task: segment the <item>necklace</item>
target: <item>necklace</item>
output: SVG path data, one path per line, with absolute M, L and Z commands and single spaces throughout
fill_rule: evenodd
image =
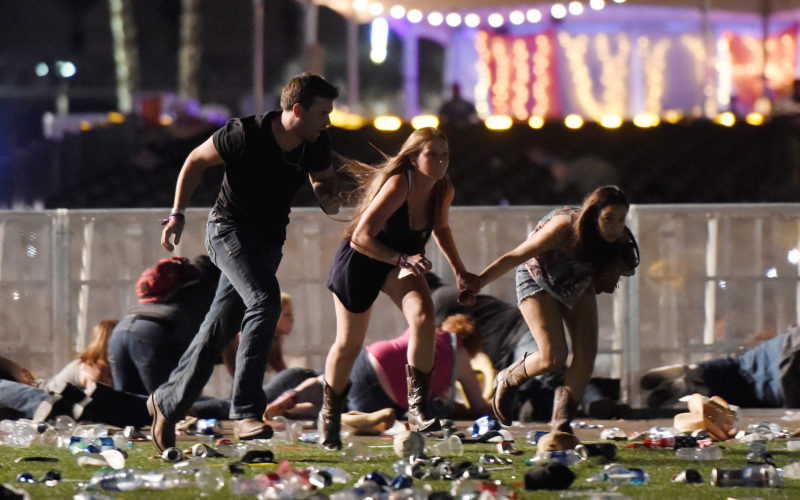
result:
M 287 156 L 287 152 L 281 149 L 282 156 L 283 162 L 291 166 L 295 167 L 299 167 L 304 155 L 306 144 L 302 143 L 300 152 L 299 156 L 295 162 L 289 160 Z

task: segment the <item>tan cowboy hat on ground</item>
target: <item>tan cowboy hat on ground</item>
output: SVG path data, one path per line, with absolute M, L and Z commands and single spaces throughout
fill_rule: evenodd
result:
M 689 412 L 675 415 L 673 426 L 682 432 L 689 433 L 699 429 L 705 429 L 715 440 L 726 440 L 734 437 L 737 432 L 736 425 L 736 413 L 724 399 L 718 396 L 706 397 L 698 393 L 690 395 L 687 401 Z

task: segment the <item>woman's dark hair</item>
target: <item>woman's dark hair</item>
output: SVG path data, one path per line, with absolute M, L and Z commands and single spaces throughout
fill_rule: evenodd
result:
M 605 241 L 599 233 L 598 220 L 603 209 L 609 206 L 623 206 L 628 209 L 630 204 L 625 194 L 618 186 L 608 185 L 597 188 L 585 198 L 578 217 L 575 230 L 576 238 L 575 242 L 580 258 L 600 266 L 617 257 L 617 244 Z

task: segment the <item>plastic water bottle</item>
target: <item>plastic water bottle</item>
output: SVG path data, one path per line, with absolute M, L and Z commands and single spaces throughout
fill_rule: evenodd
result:
M 197 421 L 195 425 L 197 434 L 206 435 L 221 435 L 223 432 L 223 427 L 222 422 L 214 418 L 210 418 L 208 419 L 201 419 Z
M 654 440 L 666 438 L 671 438 L 681 433 L 675 427 L 659 426 L 655 426 L 650 428 L 647 432 L 649 437 Z
M 539 453 L 530 458 L 525 460 L 525 464 L 529 466 L 543 464 L 553 460 L 557 461 L 565 465 L 572 465 L 586 459 L 587 455 L 585 448 L 581 448 L 580 450 L 557 450 Z
M 605 466 L 603 470 L 587 478 L 587 482 L 610 482 L 616 484 L 646 484 L 649 480 L 649 474 L 642 469 L 634 468 L 627 468 L 620 464 L 614 463 Z
M 753 465 L 745 467 L 741 469 L 731 469 L 713 468 L 711 475 L 711 484 L 715 486 L 736 486 L 759 487 L 777 487 L 781 486 L 781 479 L 775 467 L 767 464 L 761 465 Z
M 526 435 L 526 441 L 528 444 L 535 445 L 541 437 L 549 433 L 549 431 L 539 430 L 530 430 Z
M 748 425 L 748 429 L 752 431 L 752 433 L 758 436 L 758 439 L 765 440 L 772 440 L 783 433 L 781 426 L 775 423 L 763 421 Z
M 618 427 L 613 427 L 602 430 L 600 434 L 600 439 L 605 440 L 627 440 L 627 435 L 624 430 Z
M 143 481 L 135 469 L 123 469 L 111 473 L 101 472 L 92 477 L 89 484 L 90 488 L 97 489 L 102 489 L 108 491 L 130 491 L 138 489 L 143 485 Z
M 680 448 L 676 449 L 675 454 L 677 458 L 687 460 L 717 460 L 722 458 L 722 449 L 715 445 L 710 445 L 712 446 L 689 448 Z
M 757 440 L 751 441 L 748 445 L 748 452 L 745 458 L 749 461 L 764 461 L 767 451 L 767 442 L 763 440 Z

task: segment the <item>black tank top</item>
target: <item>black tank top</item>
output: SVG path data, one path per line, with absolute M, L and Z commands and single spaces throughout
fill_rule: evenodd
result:
M 384 227 L 377 235 L 376 239 L 390 248 L 410 255 L 424 253 L 425 246 L 432 232 L 433 213 L 430 213 L 428 227 L 422 230 L 413 230 L 410 225 L 410 220 L 407 201 L 405 201 L 402 206 L 389 217 Z M 411 190 L 411 171 L 406 171 L 409 188 Z M 436 193 L 433 193 L 431 199 L 432 205 Z M 434 211 L 429 209 L 429 213 Z

